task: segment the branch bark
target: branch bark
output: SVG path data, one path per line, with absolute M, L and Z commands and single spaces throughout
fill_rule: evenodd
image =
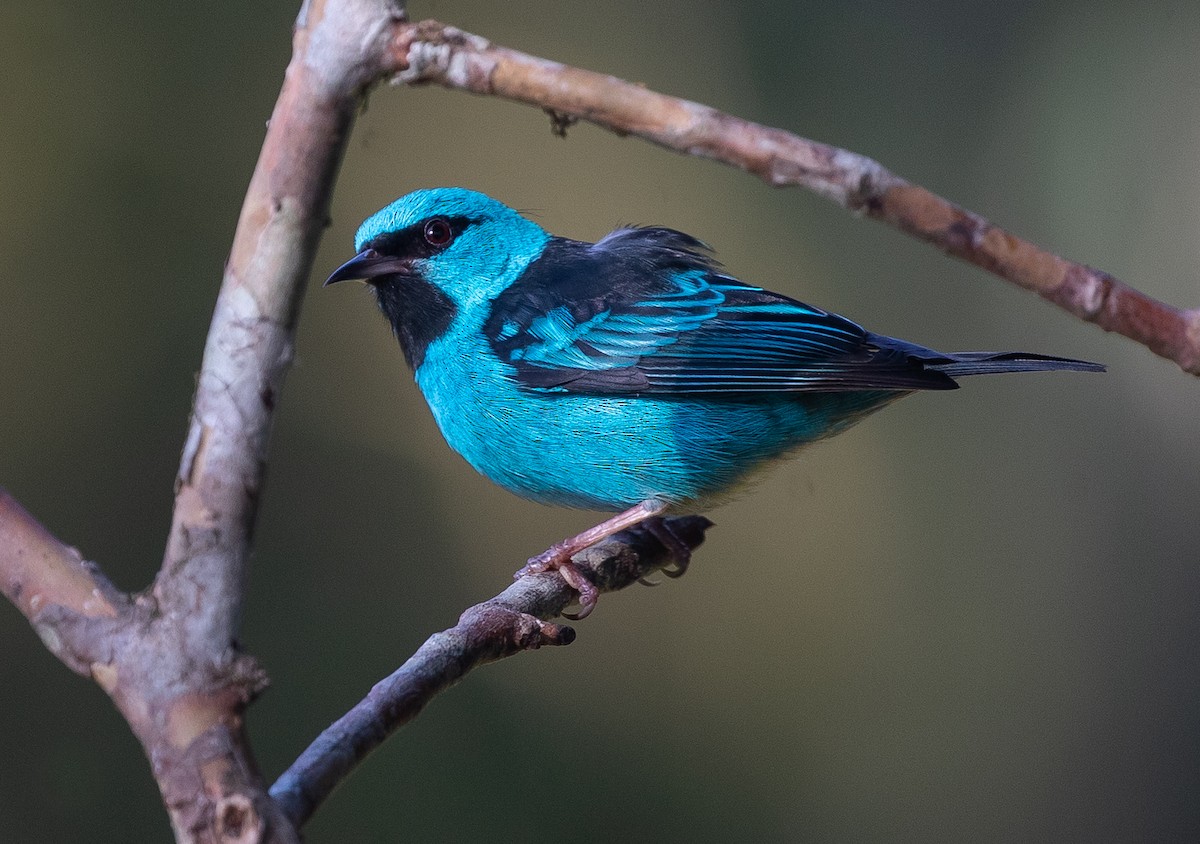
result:
M 358 763 L 397 729 L 418 715 L 433 698 L 479 666 L 541 646 L 569 644 L 576 637 L 572 627 L 545 622 L 561 614 L 577 595 L 556 572 L 520 578 L 500 594 L 463 612 L 456 626 L 430 637 L 397 671 L 377 684 L 361 702 L 324 731 L 274 784 L 270 792 L 291 822 L 299 828 Z M 636 528 L 619 533 L 575 557 L 580 570 L 603 592 L 622 590 L 668 564 L 672 557 L 647 530 Z M 671 518 L 671 531 L 692 550 L 700 545 L 711 522 L 702 516 Z
M 303 6 L 294 34 L 293 53 L 243 205 L 204 352 L 188 434 L 177 479 L 173 521 L 162 566 L 145 603 L 152 607 L 155 630 L 144 638 L 143 669 L 153 665 L 154 677 L 135 670 L 127 684 L 129 703 L 120 685 L 113 695 L 148 750 L 178 837 L 184 840 L 224 840 L 232 831 L 251 840 L 297 841 L 295 831 L 268 798 L 242 731 L 243 709 L 265 684 L 265 675 L 236 646 L 252 528 L 265 465 L 269 430 L 282 381 L 292 356 L 294 326 L 318 239 L 327 219 L 331 188 L 363 89 L 378 77 L 386 43 L 404 17 L 401 8 L 379 0 L 312 0 Z M 148 697 L 153 717 L 138 728 Z
M 53 536 L 4 490 L 0 488 L 0 590 L 27 618 L 49 650 L 75 672 L 85 676 L 91 675 L 98 651 L 94 639 L 95 627 L 109 625 L 129 611 L 130 600 L 112 585 L 94 565 L 85 561 L 77 550 L 66 545 Z
M 391 55 L 396 83 L 433 84 L 534 105 L 551 113 L 554 130 L 561 134 L 572 121 L 583 119 L 621 135 L 634 135 L 679 153 L 709 158 L 746 170 L 774 186 L 802 186 L 852 211 L 886 223 L 1037 294 L 1079 318 L 1134 340 L 1194 375 L 1200 375 L 1200 307 L 1184 311 L 1147 296 L 1105 272 L 1062 258 L 994 225 L 978 215 L 896 175 L 871 158 L 726 114 L 704 105 L 668 96 L 617 78 L 556 63 L 493 44 L 482 38 L 432 20 L 398 28 Z

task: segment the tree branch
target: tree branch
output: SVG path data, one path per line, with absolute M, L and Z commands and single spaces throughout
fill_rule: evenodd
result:
M 243 205 L 204 352 L 189 431 L 177 479 L 175 511 L 166 553 L 153 593 L 161 609 L 189 627 L 189 636 L 215 652 L 229 648 L 238 626 L 249 541 L 265 464 L 270 425 L 284 375 L 292 359 L 294 325 L 320 233 L 326 224 L 331 187 L 363 88 L 378 77 L 383 45 L 402 12 L 381 0 L 316 0 L 306 5 L 295 34 L 294 53 Z
M 87 622 L 109 623 L 128 612 L 129 599 L 112 585 L 95 566 L 83 560 L 79 552 L 56 539 L 4 490 L 0 488 L 0 591 L 25 615 L 48 648 L 73 670 L 86 676 L 90 675 L 97 648 Z
M 707 157 L 746 170 L 774 186 L 803 186 L 855 212 L 879 220 L 1040 295 L 1079 318 L 1134 340 L 1194 375 L 1200 375 L 1200 308 L 1181 310 L 1151 298 L 1102 271 L 1063 259 L 896 175 L 870 158 L 725 114 L 707 106 L 661 94 L 617 78 L 564 65 L 492 44 L 485 39 L 432 20 L 399 27 L 391 53 L 396 82 L 412 84 L 430 83 L 538 106 L 552 114 L 555 131 L 561 134 L 572 120 L 583 119 L 622 135 L 631 134 L 683 154 Z
M 402 667 L 376 685 L 364 699 L 321 734 L 271 788 L 271 794 L 294 825 L 299 828 L 352 769 L 399 727 L 416 717 L 435 695 L 462 679 L 471 669 L 524 651 L 548 645 L 567 645 L 576 638 L 573 628 L 544 622 L 559 615 L 575 599 L 575 593 L 556 572 L 523 577 L 494 598 L 465 610 L 456 626 L 430 637 Z M 601 592 L 621 590 L 668 564 L 672 558 L 647 530 L 636 528 L 619 533 L 575 557 L 580 568 Z M 700 545 L 711 522 L 702 516 L 671 518 L 672 531 L 693 550 Z
M 327 219 L 331 188 L 363 90 L 379 77 L 386 44 L 404 15 L 400 7 L 385 0 L 310 0 L 303 5 L 294 33 L 293 53 L 243 205 L 204 352 L 190 426 L 177 479 L 175 510 L 162 566 L 148 598 L 157 630 L 143 639 L 144 670 L 153 666 L 153 678 L 139 672 L 129 683 L 135 706 L 126 705 L 119 691 L 113 694 L 149 753 L 178 838 L 210 840 L 236 832 L 267 840 L 294 841 L 297 835 L 268 797 L 242 732 L 243 709 L 265 684 L 265 675 L 236 646 L 252 530 L 265 464 L 269 431 L 283 377 L 292 359 L 294 326 L 318 239 Z
M 296 842 L 297 833 L 268 796 L 242 729 L 245 707 L 266 684 L 265 674 L 236 645 L 250 542 L 274 406 L 292 354 L 293 330 L 319 235 L 327 221 L 330 192 L 354 115 L 366 87 L 384 75 L 386 48 L 404 14 L 389 0 L 307 0 L 295 28 L 292 57 L 245 200 L 209 332 L 176 487 L 175 510 L 163 562 L 152 589 L 132 599 L 119 593 L 73 550 L 59 543 L 8 496 L 0 496 L 0 584 L 54 653 L 76 671 L 91 675 L 110 696 L 147 752 L 178 842 Z

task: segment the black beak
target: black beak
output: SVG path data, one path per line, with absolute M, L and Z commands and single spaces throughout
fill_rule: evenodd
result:
M 397 274 L 406 275 L 411 274 L 412 268 L 411 263 L 405 259 L 381 254 L 373 249 L 367 248 L 336 269 L 326 280 L 322 286 L 328 286 L 335 283 L 348 280 L 360 280 L 369 281 L 380 276 Z

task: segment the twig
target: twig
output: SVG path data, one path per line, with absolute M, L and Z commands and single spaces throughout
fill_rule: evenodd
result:
M 1131 288 L 1109 274 L 1057 256 L 896 175 L 870 158 L 726 114 L 704 105 L 664 95 L 620 79 L 556 63 L 493 44 L 482 38 L 432 20 L 399 27 L 393 46 L 392 60 L 397 82 L 412 84 L 431 83 L 534 105 L 553 115 L 556 127 L 580 118 L 623 135 L 634 135 L 683 154 L 707 157 L 745 170 L 776 186 L 803 186 L 855 212 L 877 219 L 1040 295 L 1078 317 L 1136 341 L 1194 375 L 1200 375 L 1200 307 L 1182 311 Z
M 415 654 L 394 673 L 378 683 L 364 699 L 321 734 L 271 788 L 271 794 L 294 825 L 300 827 L 351 770 L 395 730 L 415 717 L 433 697 L 455 683 L 473 668 L 540 646 L 569 644 L 576 637 L 573 628 L 544 622 L 560 614 L 576 595 L 557 573 L 523 577 L 497 596 L 464 612 L 456 626 L 430 637 Z M 635 528 L 616 535 L 575 558 L 580 567 L 601 591 L 614 591 L 630 585 L 670 562 L 669 556 L 650 532 Z M 691 548 L 699 547 L 711 522 L 700 516 L 672 518 L 672 531 Z

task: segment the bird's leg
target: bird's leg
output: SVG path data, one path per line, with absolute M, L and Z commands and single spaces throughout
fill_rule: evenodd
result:
M 656 516 L 645 520 L 644 526 L 663 546 L 674 559 L 675 563 L 675 569 L 661 569 L 663 574 L 672 578 L 678 578 L 686 572 L 691 558 L 691 549 L 671 528 L 669 524 L 662 517 Z
M 527 575 L 557 570 L 566 582 L 579 593 L 580 612 L 571 618 L 581 619 L 590 614 L 597 601 L 599 592 L 571 560 L 574 555 L 600 541 L 622 530 L 658 516 L 665 511 L 667 505 L 663 502 L 652 499 L 642 502 L 593 527 L 586 530 L 576 536 L 553 545 L 546 551 L 530 559 L 527 564 L 514 574 L 514 580 Z

